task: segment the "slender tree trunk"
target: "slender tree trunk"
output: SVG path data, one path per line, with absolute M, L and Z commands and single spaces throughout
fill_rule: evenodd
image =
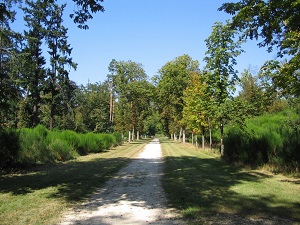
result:
M 196 147 L 197 149 L 198 147 L 198 139 L 196 134 L 195 137 L 196 141 L 195 139 Z
M 131 142 L 131 131 L 129 130 L 128 138 L 128 142 Z
M 186 132 L 184 127 L 183 130 L 183 143 L 186 143 Z
M 223 124 L 223 120 L 221 117 L 220 122 L 220 126 L 221 140 L 221 156 L 224 156 L 224 131 Z
M 183 130 L 181 126 L 179 136 L 179 141 L 182 142 L 182 130 Z
M 194 145 L 194 134 L 192 132 L 192 145 Z
M 135 130 L 133 126 L 132 135 L 132 141 L 134 141 L 134 138 Z
M 139 137 L 139 131 L 137 131 L 137 140 L 138 142 L 140 138 Z
M 205 133 L 205 129 L 202 125 L 201 129 L 202 133 L 202 147 L 203 151 L 205 148 L 205 135 L 204 137 Z
M 212 130 L 210 126 L 209 130 L 210 136 L 210 149 L 212 152 Z

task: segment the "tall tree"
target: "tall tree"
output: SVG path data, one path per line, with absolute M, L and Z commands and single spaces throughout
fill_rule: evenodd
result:
M 300 2 L 297 0 L 243 0 L 232 3 L 224 3 L 219 9 L 233 15 L 232 19 L 231 28 L 240 30 L 241 38 L 247 38 L 260 40 L 258 47 L 269 47 L 266 49 L 270 52 L 276 49 L 278 57 L 288 56 L 289 60 L 280 70 L 281 74 L 280 79 L 283 81 L 277 83 L 284 86 L 289 85 L 294 87 L 290 89 L 290 93 L 299 96 L 300 94 L 300 75 L 299 71 L 300 59 L 300 50 L 299 46 L 300 38 L 299 31 L 300 33 L 300 27 L 299 23 L 300 19 Z
M 139 107 L 141 103 L 141 96 L 143 96 L 143 92 L 139 94 L 139 89 L 141 92 L 141 84 L 147 80 L 147 76 L 143 68 L 142 64 L 130 61 L 118 61 L 112 60 L 109 67 L 111 74 L 108 75 L 109 82 L 113 84 L 112 87 L 117 103 L 115 109 L 115 117 L 116 117 L 114 122 L 118 130 L 123 132 L 125 128 L 132 131 L 132 138 L 138 126 L 139 116 L 141 108 Z
M 206 85 L 201 78 L 199 74 L 195 73 L 192 76 L 190 85 L 186 89 L 184 92 L 184 98 L 183 118 L 182 120 L 184 124 L 186 124 L 187 128 L 191 130 L 193 134 L 202 134 L 202 147 L 204 150 L 204 142 L 205 144 L 204 135 L 206 130 L 209 126 L 208 109 L 209 111 L 209 97 L 205 96 L 206 90 Z
M 207 56 L 203 59 L 207 62 L 206 67 L 211 73 L 207 73 L 205 81 L 209 88 L 210 95 L 213 96 L 216 106 L 218 109 L 218 117 L 220 125 L 221 141 L 221 154 L 224 155 L 224 146 L 223 142 L 224 136 L 224 111 L 222 108 L 226 100 L 233 94 L 235 82 L 238 80 L 237 71 L 233 68 L 236 64 L 236 58 L 242 51 L 240 47 L 241 41 L 234 41 L 234 35 L 236 31 L 231 29 L 231 27 L 227 24 L 223 25 L 221 22 L 216 22 L 213 27 L 211 35 L 205 40 L 207 48 L 206 55 Z
M 31 110 L 30 114 L 31 126 L 36 126 L 39 122 L 39 107 L 41 99 L 40 97 L 40 93 L 42 90 L 41 84 L 44 80 L 46 76 L 46 71 L 44 67 L 46 63 L 45 59 L 42 55 L 42 48 L 43 40 L 45 36 L 44 28 L 44 22 L 47 16 L 47 4 L 42 1 L 38 1 L 26 0 L 26 7 L 23 8 L 24 15 L 24 19 L 28 28 L 28 31 L 24 31 L 25 38 L 27 42 L 27 46 L 25 48 L 23 52 L 25 54 L 26 66 L 25 65 L 26 70 L 23 70 L 22 76 L 23 78 L 23 85 L 26 90 L 26 98 L 29 98 L 30 106 Z
M 87 21 L 93 18 L 92 14 L 101 11 L 99 12 L 104 12 L 104 8 L 102 4 L 103 1 L 104 3 L 104 0 L 92 0 L 94 1 L 86 0 L 72 0 L 75 4 L 74 8 L 73 13 L 70 14 L 70 17 L 73 19 L 74 23 L 78 24 L 78 27 L 82 29 L 88 29 Z M 6 16 L 10 15 L 10 8 L 8 7 L 8 3 L 11 4 L 15 4 L 20 3 L 23 1 L 21 0 L 7 0 L 3 3 L 0 3 L 0 16 L 0 20 Z M 46 1 L 50 3 L 54 3 L 57 1 L 53 0 L 51 1 Z
M 21 39 L 20 34 L 12 31 L 10 27 L 11 23 L 14 21 L 15 13 L 12 9 L 12 5 L 14 1 L 8 0 L 0 4 L 0 8 L 5 8 L 6 12 L 0 15 L 0 21 L 0 126 L 16 126 L 16 114 L 18 101 L 20 97 L 21 92 L 19 86 L 17 82 L 20 67 L 19 66 L 19 60 L 20 48 L 19 43 L 21 43 Z
M 199 72 L 199 63 L 197 60 L 193 60 L 190 56 L 186 55 L 182 55 L 167 63 L 161 68 L 159 72 L 159 76 L 157 79 L 157 84 L 156 89 L 157 99 L 160 109 L 160 113 L 165 125 L 165 131 L 168 135 L 175 134 L 179 131 L 179 137 L 182 130 L 184 133 L 184 124 L 181 123 L 182 117 L 182 113 L 184 105 L 183 96 L 183 92 L 187 87 L 190 81 L 191 74 Z
M 73 62 L 73 60 L 70 55 L 71 55 L 72 49 L 68 43 L 67 29 L 63 25 L 63 12 L 66 4 L 60 5 L 52 3 L 48 5 L 47 10 L 48 16 L 45 22 L 46 28 L 46 32 L 45 36 L 46 40 L 49 50 L 51 70 L 48 70 L 48 80 L 47 78 L 48 91 L 50 94 L 49 105 L 50 103 L 50 121 L 49 128 L 52 129 L 54 125 L 54 118 L 57 111 L 57 107 L 60 103 L 60 97 L 62 96 L 64 88 L 63 87 L 69 83 L 69 72 L 66 67 L 77 69 L 77 64 Z
M 250 116 L 256 116 L 261 114 L 265 111 L 264 110 L 263 108 L 265 103 L 263 96 L 263 92 L 259 82 L 259 80 L 257 76 L 252 75 L 250 69 L 246 69 L 248 70 L 244 70 L 241 74 L 241 77 L 239 83 L 240 88 L 241 86 L 241 90 L 237 98 L 243 100 L 248 106 L 248 110 L 247 115 Z

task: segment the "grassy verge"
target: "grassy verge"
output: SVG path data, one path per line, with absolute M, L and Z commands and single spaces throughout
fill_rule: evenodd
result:
M 175 143 L 170 141 L 162 140 L 162 148 L 166 163 L 165 168 L 165 177 L 163 183 L 166 192 L 172 206 L 178 209 L 183 213 L 184 217 L 190 219 L 190 224 L 202 224 L 210 222 L 219 222 L 226 218 L 231 218 L 237 216 L 244 219 L 249 219 L 245 223 L 255 220 L 274 218 L 300 222 L 300 180 L 296 178 L 291 178 L 283 176 L 255 170 L 243 170 L 223 162 L 218 156 L 204 152 L 188 144 Z
M 11 224 L 54 224 L 60 216 L 64 210 L 72 205 L 85 200 L 89 196 L 94 193 L 97 188 L 101 187 L 107 179 L 111 178 L 119 169 L 123 167 L 144 148 L 145 143 L 125 144 L 107 152 L 80 157 L 73 161 L 37 168 L 33 171 L 16 174 L 0 175 L 0 225 Z

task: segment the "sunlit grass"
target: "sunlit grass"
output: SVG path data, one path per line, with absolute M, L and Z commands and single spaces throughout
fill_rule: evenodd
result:
M 238 215 L 242 218 L 267 218 L 278 217 L 300 221 L 300 180 L 296 178 L 291 178 L 280 175 L 276 175 L 261 171 L 240 169 L 223 161 L 216 155 L 208 153 L 196 148 L 189 144 L 182 144 L 177 142 L 163 141 L 162 146 L 164 156 L 166 161 L 165 168 L 165 176 L 163 184 L 171 205 L 181 211 L 184 217 L 190 219 L 192 222 L 201 223 L 219 215 Z
M 21 224 L 54 224 L 66 208 L 83 201 L 96 191 L 96 189 L 100 187 L 120 169 L 130 162 L 132 157 L 136 156 L 143 148 L 146 142 L 136 142 L 133 144 L 125 144 L 104 153 L 87 155 L 79 158 L 70 162 L 36 168 L 32 171 L 19 174 L 0 175 L 0 225 Z

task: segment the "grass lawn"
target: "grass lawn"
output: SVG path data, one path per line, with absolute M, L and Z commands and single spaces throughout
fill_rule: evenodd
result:
M 100 187 L 120 169 L 128 163 L 132 157 L 136 156 L 143 148 L 146 143 L 139 143 L 125 144 L 104 153 L 96 154 L 80 157 L 76 160 L 65 163 L 45 166 L 21 173 L 15 174 L 0 174 L 0 225 L 23 224 L 55 224 L 65 210 L 75 204 L 81 202 L 94 193 L 96 189 Z
M 163 153 L 166 162 L 165 169 L 165 177 L 163 181 L 163 185 L 168 197 L 170 204 L 181 211 L 184 217 L 188 219 L 190 224 L 204 224 L 210 222 L 214 224 L 224 224 L 220 221 L 226 218 L 239 217 L 246 221 L 250 222 L 268 219 L 287 221 L 292 224 L 300 224 L 300 179 L 288 177 L 279 174 L 275 175 L 270 173 L 256 170 L 244 170 L 224 162 L 216 155 L 200 150 L 189 144 L 183 144 L 161 139 Z

